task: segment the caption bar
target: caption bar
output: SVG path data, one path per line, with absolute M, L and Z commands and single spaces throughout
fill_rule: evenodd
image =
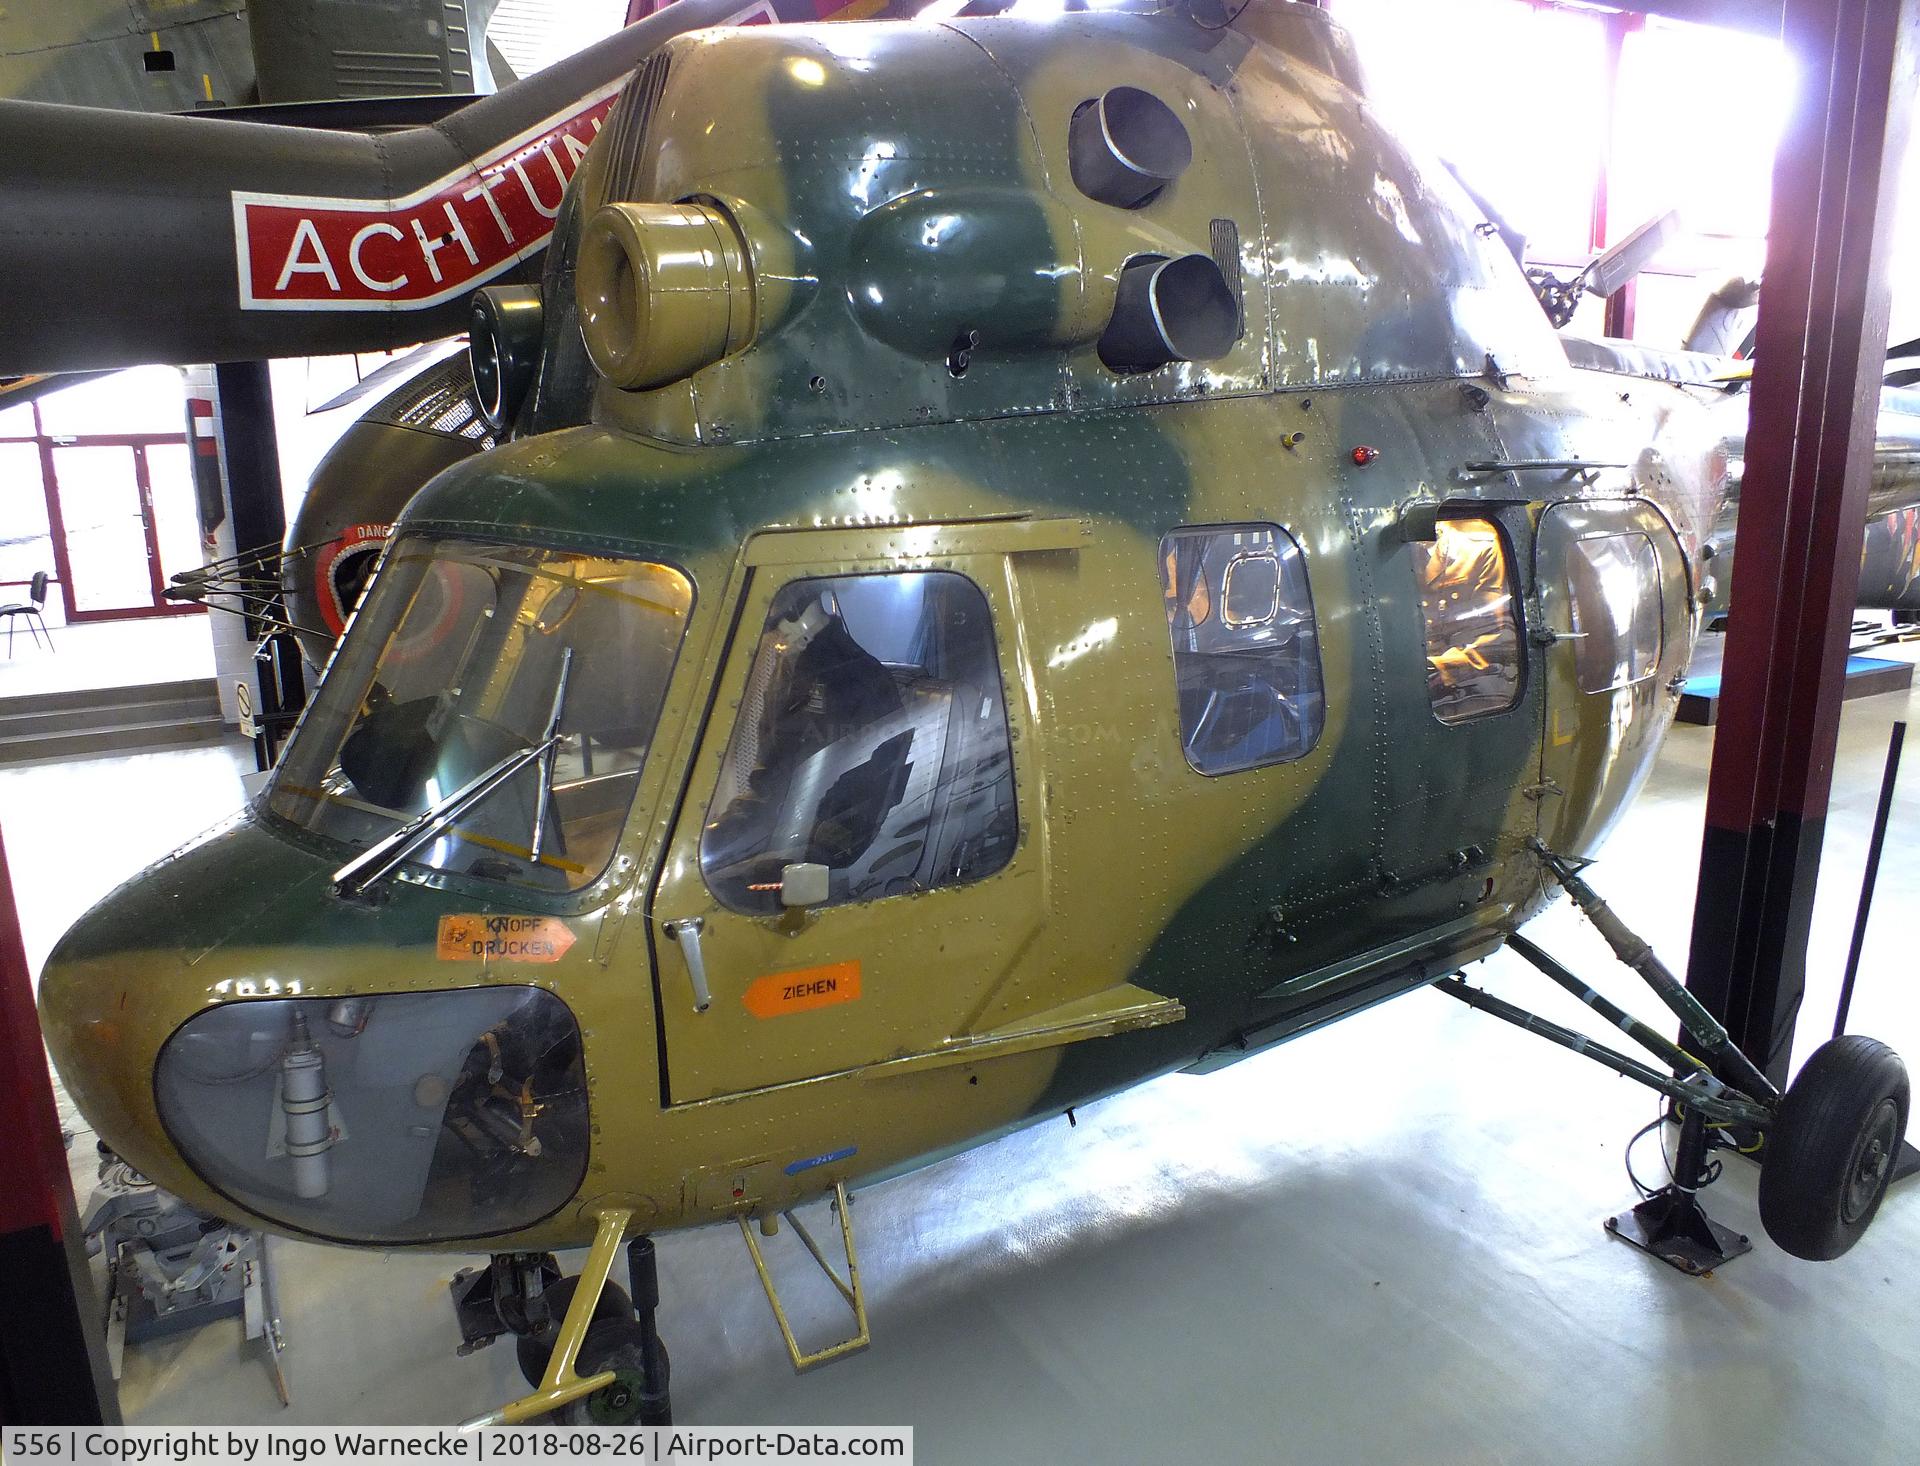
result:
M 628 1459 L 680 1466 L 705 1466 L 709 1463 L 808 1460 L 882 1461 L 912 1466 L 912 1428 L 794 1427 L 734 1427 L 694 1428 L 666 1426 L 619 1429 L 536 1427 L 466 1431 L 426 1428 L 317 1428 L 179 1429 L 81 1427 L 5 1429 L 0 1435 L 0 1462 L 7 1466 L 263 1466 L 267 1463 L 349 1463 L 362 1461 L 559 1463 Z

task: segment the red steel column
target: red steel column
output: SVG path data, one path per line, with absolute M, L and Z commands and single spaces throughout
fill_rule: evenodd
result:
M 1688 975 L 1689 985 L 1776 1083 L 1784 1080 L 1804 982 L 1807 940 L 1831 781 L 1889 315 L 1888 238 L 1920 59 L 1920 0 L 1785 0 L 1784 36 L 1798 69 L 1796 105 L 1776 158 L 1767 260 L 1763 280 L 1726 654 Z
M 107 1365 L 99 1306 L 85 1257 L 4 847 L 0 843 L 0 1289 L 0 1426 L 120 1424 L 118 1401 Z

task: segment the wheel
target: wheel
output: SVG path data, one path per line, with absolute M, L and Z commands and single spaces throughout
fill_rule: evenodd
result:
M 557 1424 L 572 1426 L 614 1426 L 665 1423 L 670 1365 L 664 1343 L 658 1343 L 659 1375 L 656 1392 L 650 1395 L 646 1388 L 645 1337 L 637 1321 L 630 1319 L 609 1319 L 591 1325 L 583 1343 L 576 1371 L 584 1377 L 607 1370 L 615 1372 L 615 1382 L 563 1406 L 552 1417 Z
M 1827 1042 L 1814 1053 L 1787 1091 L 1766 1141 L 1758 1192 L 1760 1216 L 1770 1237 L 1788 1253 L 1810 1260 L 1831 1260 L 1847 1252 L 1866 1231 L 1888 1187 L 1910 1108 L 1910 1087 L 1905 1065 L 1892 1049 L 1868 1037 L 1848 1035 Z
M 516 1338 L 516 1352 L 520 1368 L 530 1387 L 538 1389 L 553 1351 L 555 1337 L 578 1285 L 579 1277 L 567 1277 L 544 1289 L 553 1323 L 540 1335 L 522 1334 Z M 595 1322 L 629 1320 L 633 1317 L 631 1303 L 624 1289 L 609 1278 L 603 1289 L 593 1316 Z

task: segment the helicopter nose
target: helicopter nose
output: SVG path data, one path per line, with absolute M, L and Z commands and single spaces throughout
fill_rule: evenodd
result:
M 237 933 L 258 941 L 266 912 L 287 908 L 301 883 L 318 880 L 322 863 L 266 835 L 239 815 L 128 880 L 76 921 L 56 944 L 43 969 L 39 991 L 41 1024 L 57 1073 L 82 1115 L 105 1143 L 152 1180 L 183 1195 L 206 1195 L 168 1136 L 156 1110 L 152 1084 L 156 1062 L 168 1037 L 193 1014 L 220 998 L 216 989 L 240 960 L 223 953 Z
M 164 1010 L 162 995 L 176 991 L 184 966 L 175 954 L 130 951 L 82 955 L 74 936 L 96 939 L 98 934 L 84 930 L 94 918 L 90 913 L 55 949 L 42 972 L 39 995 L 40 1023 L 58 1076 L 78 1109 L 107 1145 L 145 1174 L 157 1177 L 170 1171 L 171 1148 L 153 1118 L 150 1080 L 153 1058 L 168 1026 L 182 1015 Z

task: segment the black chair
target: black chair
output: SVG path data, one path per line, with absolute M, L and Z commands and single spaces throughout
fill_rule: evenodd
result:
M 29 601 L 0 605 L 0 617 L 5 617 L 7 629 L 7 656 L 11 658 L 16 618 L 24 617 L 37 645 L 43 640 L 47 650 L 53 651 L 50 632 L 45 624 L 42 611 L 48 594 L 49 574 L 44 571 L 34 572 L 30 582 Z

